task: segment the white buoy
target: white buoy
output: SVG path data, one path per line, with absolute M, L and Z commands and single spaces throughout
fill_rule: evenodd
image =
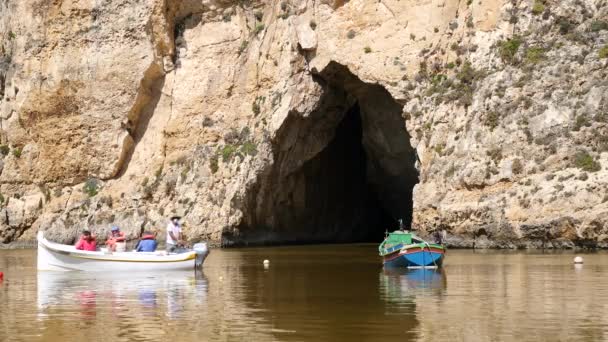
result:
M 584 261 L 582 257 L 580 256 L 576 256 L 574 259 L 574 263 L 577 264 L 583 264 Z
M 270 263 L 268 259 L 265 259 L 263 262 L 264 265 L 269 265 L 269 263 Z

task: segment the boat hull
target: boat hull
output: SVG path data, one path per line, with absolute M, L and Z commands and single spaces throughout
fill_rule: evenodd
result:
M 50 242 L 44 238 L 41 231 L 38 237 L 38 246 L 37 267 L 39 271 L 86 271 L 115 272 L 126 271 L 126 272 L 143 271 L 194 270 L 198 254 L 194 251 L 190 251 L 185 253 L 164 255 L 163 253 L 129 252 L 116 253 L 92 252 L 75 250 L 73 246 L 62 245 Z M 198 258 L 203 260 L 206 255 L 199 255 Z
M 441 267 L 444 257 L 446 251 L 427 247 L 423 249 L 409 250 L 402 250 L 383 257 L 383 262 L 386 267 L 405 267 L 409 268 L 432 267 Z

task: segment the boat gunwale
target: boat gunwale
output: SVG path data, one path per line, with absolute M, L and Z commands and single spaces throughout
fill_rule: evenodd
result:
M 75 258 L 106 262 L 155 263 L 167 263 L 188 261 L 196 258 L 196 251 L 190 251 L 185 253 L 162 255 L 156 255 L 138 252 L 122 252 L 115 254 L 106 254 L 100 251 L 86 251 L 76 250 L 73 246 L 56 243 L 49 241 L 43 236 L 41 231 L 38 238 L 38 245 L 41 246 L 52 253 L 60 254 Z M 140 257 L 148 257 L 148 259 L 144 259 Z M 129 257 L 136 257 L 134 258 L 127 258 Z

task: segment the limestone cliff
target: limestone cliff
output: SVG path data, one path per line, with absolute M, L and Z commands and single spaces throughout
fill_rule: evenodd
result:
M 0 243 L 32 240 L 37 230 L 45 230 L 50 237 L 69 244 L 85 226 L 100 234 L 116 223 L 134 240 L 143 229 L 162 231 L 170 213 L 184 215 L 185 231 L 190 240 L 206 239 L 226 245 L 260 243 L 376 241 L 401 218 L 424 234 L 445 229 L 449 245 L 476 247 L 551 247 L 592 246 L 608 247 L 608 2 L 604 0 L 483 0 L 290 0 L 272 1 L 236 0 L 5 0 L 0 3 Z

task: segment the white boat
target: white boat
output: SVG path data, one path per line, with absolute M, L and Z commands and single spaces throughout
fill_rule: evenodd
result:
M 194 244 L 194 250 L 176 254 L 161 251 L 151 252 L 126 252 L 88 251 L 77 250 L 74 246 L 60 244 L 49 241 L 45 238 L 43 232 L 39 231 L 37 236 L 38 246 L 37 267 L 39 271 L 139 271 L 193 270 L 202 265 L 209 251 L 206 243 Z

